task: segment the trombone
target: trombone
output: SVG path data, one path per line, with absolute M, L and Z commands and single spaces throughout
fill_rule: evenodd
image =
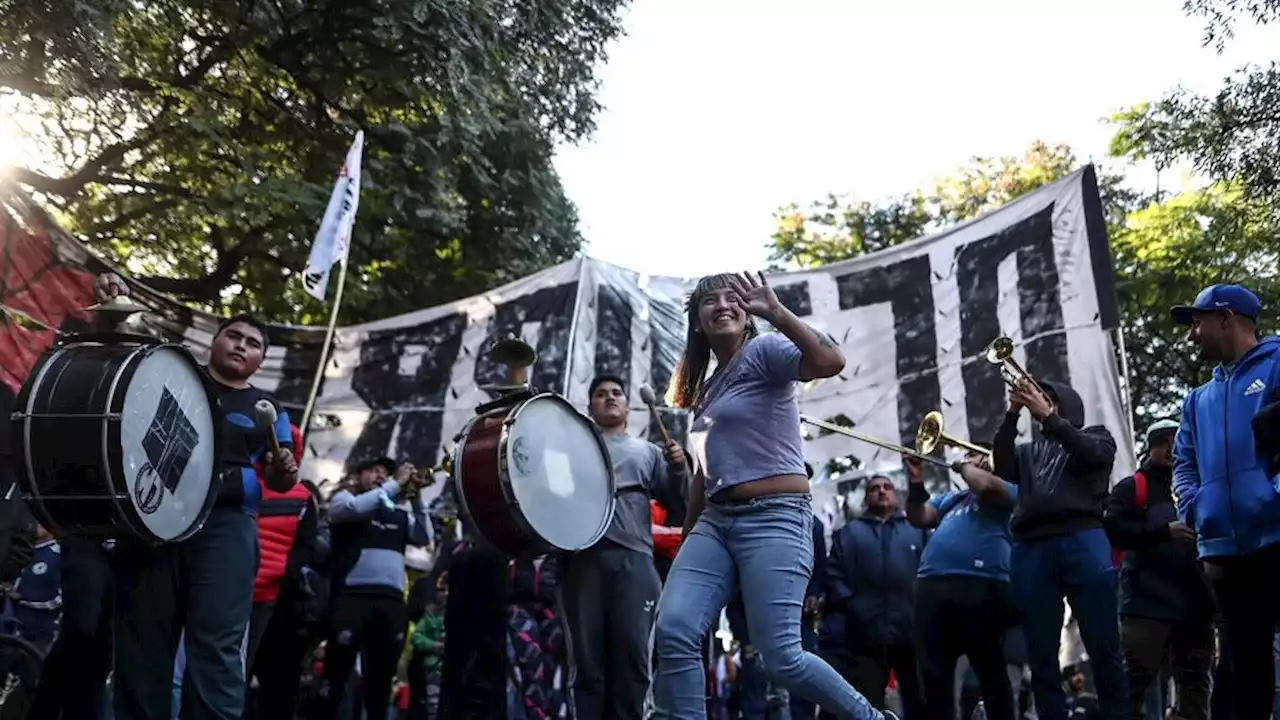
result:
M 1024 381 L 1028 381 L 1038 388 L 1038 384 L 1035 380 L 1014 358 L 1014 342 L 1010 337 L 1002 336 L 992 341 L 985 350 L 985 356 L 988 362 L 1000 366 L 1000 372 L 1005 383 L 1015 390 Z
M 915 439 L 915 451 L 921 455 L 931 455 L 939 445 L 961 448 L 985 456 L 989 466 L 992 461 L 991 452 L 982 447 L 962 439 L 957 438 L 945 432 L 944 417 L 940 411 L 931 411 L 925 415 L 917 431 Z
M 800 420 L 805 423 L 885 449 L 926 462 L 948 470 L 952 467 L 943 460 L 904 446 L 885 441 L 853 430 L 847 427 L 827 422 L 805 415 L 801 415 Z

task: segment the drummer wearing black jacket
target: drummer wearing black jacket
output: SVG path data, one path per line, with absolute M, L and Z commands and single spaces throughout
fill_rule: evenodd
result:
M 1112 491 L 1105 518 L 1106 531 L 1115 548 L 1124 551 L 1121 573 L 1121 636 L 1126 674 L 1129 682 L 1130 716 L 1136 720 L 1143 717 L 1148 688 L 1169 661 L 1176 680 L 1179 701 L 1174 716 L 1188 720 L 1206 720 L 1209 714 L 1210 670 L 1214 654 L 1213 607 L 1207 584 L 1198 563 L 1194 531 L 1177 519 L 1172 492 L 1173 444 L 1179 425 L 1172 421 L 1158 421 L 1147 430 L 1148 453 L 1138 473 L 1121 481 Z
M 166 720 L 170 719 L 174 660 L 179 639 L 185 630 L 186 673 L 181 713 L 184 720 L 240 720 L 244 710 L 245 672 L 241 654 L 251 608 L 258 549 L 255 517 L 261 494 L 253 464 L 263 459 L 266 486 L 284 493 L 296 482 L 297 465 L 293 455 L 288 415 L 270 394 L 249 383 L 264 359 L 268 343 L 265 325 L 245 314 L 224 320 L 212 338 L 206 371 L 222 417 L 220 471 L 216 505 L 201 529 L 187 540 L 157 549 L 125 537 L 117 543 L 113 565 L 116 576 L 114 702 L 115 720 Z M 109 273 L 98 276 L 94 291 L 98 302 L 130 293 L 121 277 Z M 272 428 L 260 427 L 255 418 L 254 405 L 264 398 L 276 406 L 277 419 Z M 270 451 L 268 432 L 274 434 L 281 448 L 277 454 Z

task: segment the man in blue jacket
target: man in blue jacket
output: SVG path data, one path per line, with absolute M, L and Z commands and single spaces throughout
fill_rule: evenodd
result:
M 1267 580 L 1280 571 L 1280 477 L 1270 477 L 1265 469 L 1266 449 L 1257 447 L 1253 423 L 1273 389 L 1280 385 L 1280 337 L 1259 338 L 1255 327 L 1262 305 L 1256 295 L 1239 285 L 1213 285 L 1202 291 L 1192 305 L 1172 308 L 1173 319 L 1189 327 L 1187 339 L 1199 348 L 1201 359 L 1216 364 L 1211 380 L 1192 391 L 1184 401 L 1176 442 L 1173 481 L 1179 519 L 1196 530 L 1199 556 L 1217 598 L 1222 618 L 1222 646 L 1230 650 L 1236 710 L 1237 720 L 1264 720 L 1270 717 L 1275 685 L 1272 640 L 1273 629 L 1280 616 L 1280 598 L 1265 590 Z
M 928 539 L 928 531 L 912 527 L 901 507 L 900 495 L 889 477 L 877 475 L 867 480 L 862 514 L 834 532 L 826 573 L 823 627 L 828 662 L 876 708 L 885 709 L 885 692 L 891 671 L 898 680 L 904 720 L 923 720 L 923 699 L 915 655 L 912 610 L 913 589 L 919 563 Z M 823 710 L 820 719 L 835 717 Z

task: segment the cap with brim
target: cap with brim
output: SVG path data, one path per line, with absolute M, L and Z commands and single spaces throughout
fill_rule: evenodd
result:
M 1145 439 L 1148 445 L 1149 445 L 1153 437 L 1159 434 L 1172 431 L 1175 432 L 1179 429 L 1179 423 L 1175 421 L 1164 419 L 1152 423 L 1146 430 L 1145 435 Z
M 395 461 L 388 457 L 377 458 L 379 459 L 367 460 L 356 466 L 355 472 L 359 473 L 379 467 L 386 469 L 388 474 L 393 474 L 396 469 Z
M 1240 285 L 1228 285 L 1217 284 L 1208 287 L 1201 291 L 1192 305 L 1179 305 L 1171 308 L 1171 315 L 1175 322 L 1185 325 L 1191 324 L 1196 313 L 1227 310 L 1235 314 L 1256 320 L 1261 310 L 1261 302 L 1255 294 Z

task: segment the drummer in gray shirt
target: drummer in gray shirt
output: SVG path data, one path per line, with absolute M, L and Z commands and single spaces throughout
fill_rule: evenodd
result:
M 682 522 L 684 509 L 683 493 L 689 479 L 685 454 L 676 441 L 670 441 L 665 449 L 626 433 L 629 404 L 623 379 L 612 375 L 599 375 L 590 384 L 589 414 L 603 435 L 613 466 L 617 489 L 615 515 L 603 539 L 591 548 L 575 554 L 569 559 L 564 598 L 573 643 L 575 670 L 574 694 L 578 720 L 641 720 L 650 680 L 649 638 L 661 587 L 654 563 L 649 500 L 656 499 L 669 513 L 668 521 Z

